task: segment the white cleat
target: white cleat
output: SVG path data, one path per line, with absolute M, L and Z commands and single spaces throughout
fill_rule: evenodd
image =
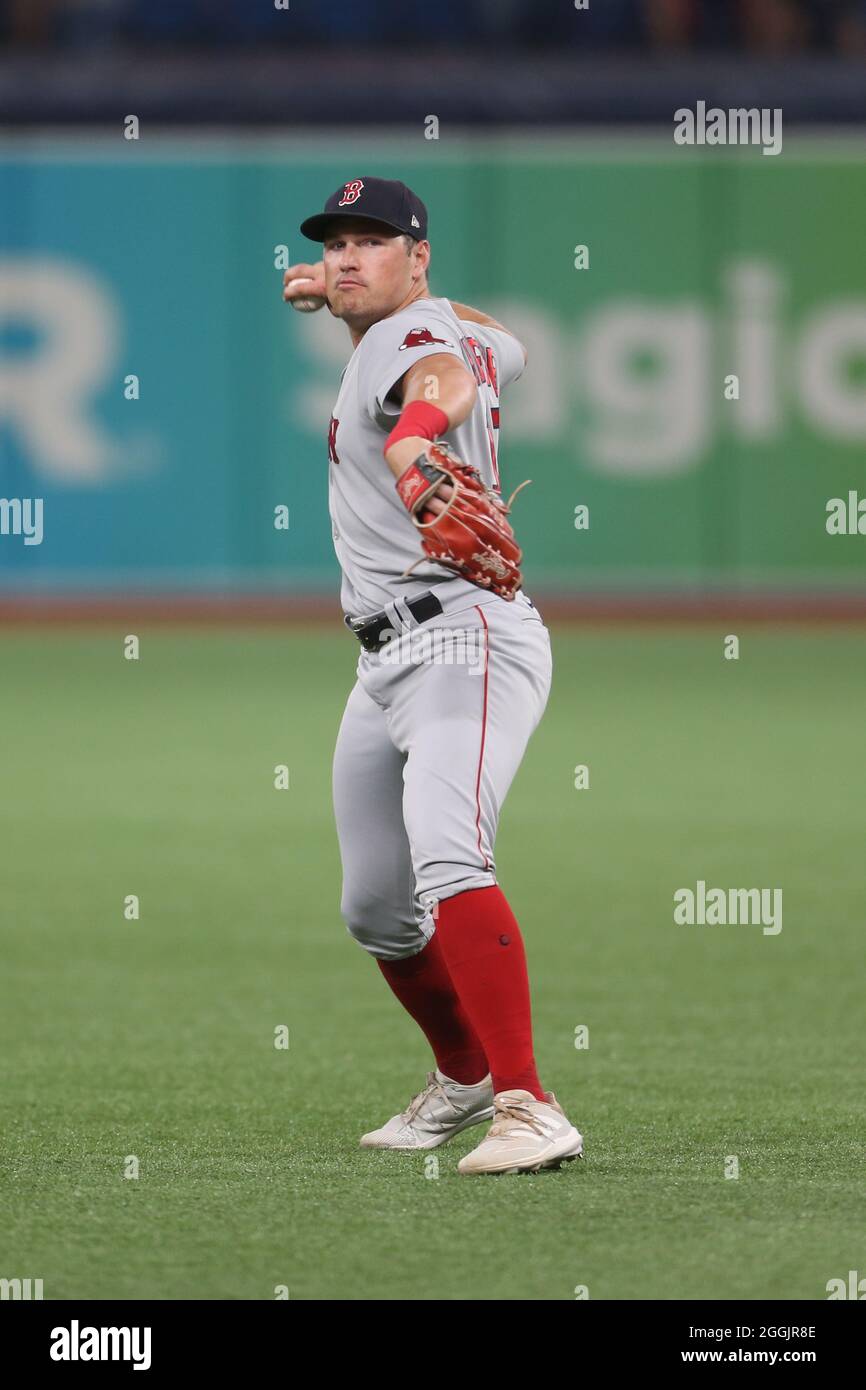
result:
M 487 1135 L 478 1146 L 460 1160 L 457 1170 L 463 1175 L 536 1172 L 544 1168 L 559 1167 L 561 1163 L 582 1156 L 582 1136 L 570 1123 L 552 1092 L 546 1092 L 547 1101 L 538 1101 L 530 1092 L 518 1089 L 499 1093 L 494 1097 L 495 1118 Z
M 438 1070 L 427 1073 L 427 1085 L 412 1100 L 406 1110 L 395 1116 L 379 1129 L 365 1134 L 360 1141 L 360 1147 L 408 1151 L 432 1149 L 446 1142 L 466 1128 L 490 1120 L 494 1114 L 492 1078 L 489 1074 L 473 1085 L 462 1085 L 448 1078 Z

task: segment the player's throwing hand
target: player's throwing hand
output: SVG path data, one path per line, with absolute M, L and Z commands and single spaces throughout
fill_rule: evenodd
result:
M 293 308 L 303 312 L 312 312 L 319 309 L 328 303 L 325 282 L 324 265 L 322 261 L 313 264 L 298 263 L 287 268 L 283 277 L 283 295 L 284 301 L 291 303 Z

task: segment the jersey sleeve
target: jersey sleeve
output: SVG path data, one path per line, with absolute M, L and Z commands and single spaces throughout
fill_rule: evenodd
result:
M 525 367 L 522 345 L 512 334 L 504 330 L 487 326 L 483 331 L 494 352 L 498 369 L 499 390 L 513 383 L 522 375 Z
M 365 335 L 359 367 L 358 384 L 360 401 L 364 410 L 375 420 L 401 413 L 402 404 L 386 400 L 392 388 L 412 365 L 425 357 L 440 353 L 448 353 L 464 361 L 456 330 L 421 309 L 415 318 L 402 314 L 397 318 L 379 320 Z

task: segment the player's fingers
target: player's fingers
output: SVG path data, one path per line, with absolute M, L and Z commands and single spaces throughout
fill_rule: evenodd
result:
M 442 483 L 434 494 L 429 498 L 425 504 L 425 509 L 431 511 L 434 515 L 438 515 L 446 510 L 447 502 L 454 490 L 453 485 L 449 483 Z
M 317 266 L 312 264 L 304 263 L 298 263 L 289 267 L 284 271 L 283 280 L 284 285 L 288 284 L 292 279 L 303 277 L 313 277 L 322 269 L 321 263 Z
M 286 302 L 297 298 L 316 297 L 326 298 L 326 288 L 323 279 L 313 276 L 300 276 L 285 284 L 283 291 L 283 297 Z
M 315 292 L 313 288 L 315 282 L 311 276 L 300 276 L 292 279 L 284 284 L 283 295 L 284 300 L 289 301 L 295 298 L 309 295 Z

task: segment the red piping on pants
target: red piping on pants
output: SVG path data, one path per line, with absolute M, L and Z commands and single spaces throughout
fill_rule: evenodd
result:
M 484 859 L 484 867 L 489 870 L 490 864 L 486 852 L 482 849 L 480 820 L 481 816 L 480 795 L 480 784 L 486 733 L 488 682 L 489 660 L 489 643 L 488 626 L 481 607 L 476 604 L 476 610 L 479 614 L 483 624 L 485 636 L 484 651 L 485 666 L 484 673 L 483 698 L 482 730 L 476 782 L 476 819 L 477 835 L 479 851 Z

